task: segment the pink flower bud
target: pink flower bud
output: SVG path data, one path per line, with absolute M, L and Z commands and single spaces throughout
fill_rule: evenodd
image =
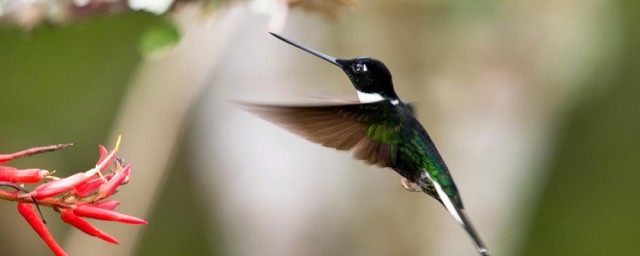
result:
M 111 163 L 114 159 L 119 147 L 121 140 L 121 136 L 119 136 L 116 142 L 116 144 L 114 148 L 108 155 L 104 156 L 104 151 L 106 151 L 107 150 L 102 148 L 104 147 L 100 147 L 100 151 L 101 157 L 99 162 L 97 163 L 96 168 L 99 168 L 99 172 L 103 172 Z
M 78 173 L 62 179 L 42 184 L 37 187 L 31 192 L 24 196 L 30 197 L 32 196 L 38 199 L 46 198 L 70 191 L 75 187 L 91 178 L 91 176 L 87 176 L 86 173 Z
M 17 206 L 19 212 L 25 219 L 29 224 L 38 234 L 45 242 L 51 250 L 55 255 L 67 255 L 66 253 L 54 239 L 50 232 L 48 230 L 45 225 L 36 212 L 34 208 L 31 204 L 25 203 L 18 203 Z
M 129 164 L 125 166 L 119 172 L 115 173 L 113 177 L 107 182 L 101 185 L 98 191 L 97 198 L 100 199 L 109 197 L 118 186 L 120 186 L 125 179 L 129 174 L 130 173 L 131 165 Z
M 80 184 L 73 189 L 74 194 L 75 194 L 79 197 L 85 197 L 97 189 L 103 184 L 103 180 L 100 178 L 95 178 Z
M 8 162 L 12 159 L 11 156 L 12 155 L 8 155 L 4 154 L 6 155 L 0 155 L 0 164 L 2 164 Z
M 48 175 L 49 175 L 49 171 L 38 169 L 27 169 L 19 170 L 15 168 L 11 167 L 4 166 L 0 166 L 0 181 L 5 181 L 15 183 L 36 183 L 40 181 Z
M 104 172 L 113 161 L 115 157 L 115 150 L 107 154 L 105 154 L 106 150 L 105 148 L 101 146 L 100 150 L 100 154 L 101 156 L 98 162 L 97 161 L 97 165 L 100 165 L 100 172 Z M 105 150 L 104 152 L 102 151 Z
M 17 168 L 6 166 L 0 166 L 0 173 L 9 172 L 17 170 Z
M 118 242 L 115 238 L 91 225 L 90 223 L 82 219 L 73 213 L 73 210 L 67 209 L 61 209 L 61 219 L 65 222 L 75 227 L 80 230 L 89 235 L 94 236 L 111 243 L 118 244 Z
M 79 216 L 92 218 L 110 221 L 116 221 L 124 223 L 133 224 L 147 224 L 148 222 L 142 219 L 112 211 L 110 210 L 97 207 L 86 204 L 81 204 L 76 206 L 73 210 L 75 214 Z
M 107 149 L 102 145 L 99 145 L 99 150 L 100 158 L 96 164 L 97 165 L 101 163 L 108 155 L 109 154 Z
M 113 211 L 120 203 L 120 201 L 105 199 L 107 200 L 102 200 L 93 204 L 93 206 Z

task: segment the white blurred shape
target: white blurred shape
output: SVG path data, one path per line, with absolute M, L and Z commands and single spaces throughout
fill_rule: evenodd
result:
M 150 12 L 156 14 L 161 14 L 167 11 L 170 7 L 174 1 L 175 0 L 129 0 L 128 3 L 130 7 L 131 8 L 135 10 L 142 10 Z

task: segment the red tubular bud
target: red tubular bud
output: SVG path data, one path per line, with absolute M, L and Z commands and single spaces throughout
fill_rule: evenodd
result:
M 111 200 L 107 199 L 108 200 L 102 200 L 93 204 L 93 206 L 113 211 L 120 203 L 120 202 L 115 200 Z
M 17 172 L 17 168 L 6 166 L 0 166 L 0 181 L 6 181 L 10 182 L 11 178 L 12 178 L 15 172 Z
M 85 197 L 95 191 L 104 183 L 104 179 L 100 178 L 94 178 L 92 179 L 80 184 L 73 189 L 74 194 L 75 194 L 80 197 Z M 108 180 L 112 178 L 114 174 L 107 174 L 109 175 L 104 175 L 103 177 Z
M 43 179 L 50 174 L 47 170 L 35 169 L 24 169 L 22 170 L 18 170 L 18 172 L 13 182 L 20 183 L 37 183 L 41 181 Z
M 101 163 L 108 155 L 109 154 L 108 151 L 103 145 L 99 145 L 99 148 L 100 158 L 96 164 L 97 165 Z
M 36 212 L 34 208 L 31 204 L 25 203 L 18 203 L 17 206 L 19 212 L 25 219 L 29 224 L 38 234 L 45 242 L 51 250 L 55 255 L 67 255 L 66 253 L 54 239 L 50 232 L 48 230 L 45 225 Z
M 0 181 L 5 181 L 15 183 L 36 183 L 40 181 L 48 175 L 49 175 L 49 171 L 38 169 L 27 169 L 19 170 L 15 168 L 11 167 L 4 166 L 0 166 Z
M 78 173 L 68 177 L 58 180 L 42 184 L 34 189 L 31 193 L 26 194 L 26 196 L 32 196 L 38 199 L 46 198 L 70 191 L 79 185 L 87 181 L 92 177 L 85 174 L 87 173 Z
M 121 140 L 121 136 L 119 136 L 116 142 L 116 144 L 114 148 L 110 153 L 105 156 L 103 156 L 106 149 L 102 149 L 103 147 L 100 148 L 100 152 L 101 156 L 100 161 L 97 163 L 96 168 L 100 167 L 99 168 L 99 172 L 103 172 L 111 163 L 114 159 L 119 147 Z
M 0 155 L 0 164 L 2 164 L 8 162 L 12 159 L 10 155 Z
M 101 149 L 100 148 L 101 152 L 100 151 L 101 156 L 100 160 L 97 162 L 97 166 L 98 165 L 102 164 L 100 170 L 100 172 L 104 172 L 113 161 L 115 157 L 115 151 L 113 151 L 110 153 L 106 155 L 103 155 L 102 148 Z
M 94 191 L 99 188 L 103 181 L 101 178 L 95 178 L 82 183 L 73 189 L 74 194 L 75 194 L 79 197 L 85 197 Z
M 142 219 L 135 217 L 123 214 L 106 209 L 101 208 L 85 204 L 81 204 L 74 208 L 73 212 L 79 216 L 92 218 L 110 221 L 116 221 L 129 224 L 147 224 L 148 222 Z
M 65 222 L 71 225 L 89 235 L 94 236 L 111 243 L 118 244 L 118 242 L 115 238 L 104 232 L 98 229 L 92 225 L 88 222 L 75 215 L 72 210 L 68 209 L 61 209 L 61 219 Z
M 118 186 L 120 186 L 127 176 L 129 176 L 131 165 L 129 164 L 125 166 L 118 172 L 107 182 L 101 185 L 98 191 L 98 195 L 97 198 L 100 199 L 109 197 Z

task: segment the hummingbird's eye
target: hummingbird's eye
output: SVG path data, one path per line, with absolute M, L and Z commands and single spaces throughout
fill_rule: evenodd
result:
M 357 64 L 352 65 L 352 69 L 354 73 L 362 73 L 368 71 L 366 64 L 361 63 L 357 63 Z

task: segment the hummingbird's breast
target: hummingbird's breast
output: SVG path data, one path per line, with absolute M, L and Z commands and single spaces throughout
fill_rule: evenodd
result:
M 402 141 L 398 146 L 398 153 L 396 163 L 393 169 L 401 175 L 415 183 L 421 185 L 426 192 L 439 199 L 431 181 L 438 182 L 447 195 L 452 198 L 455 203 L 461 203 L 459 199 L 457 188 L 447 167 L 430 136 L 411 111 L 406 111 L 402 118 Z M 424 175 L 429 175 L 430 180 Z

